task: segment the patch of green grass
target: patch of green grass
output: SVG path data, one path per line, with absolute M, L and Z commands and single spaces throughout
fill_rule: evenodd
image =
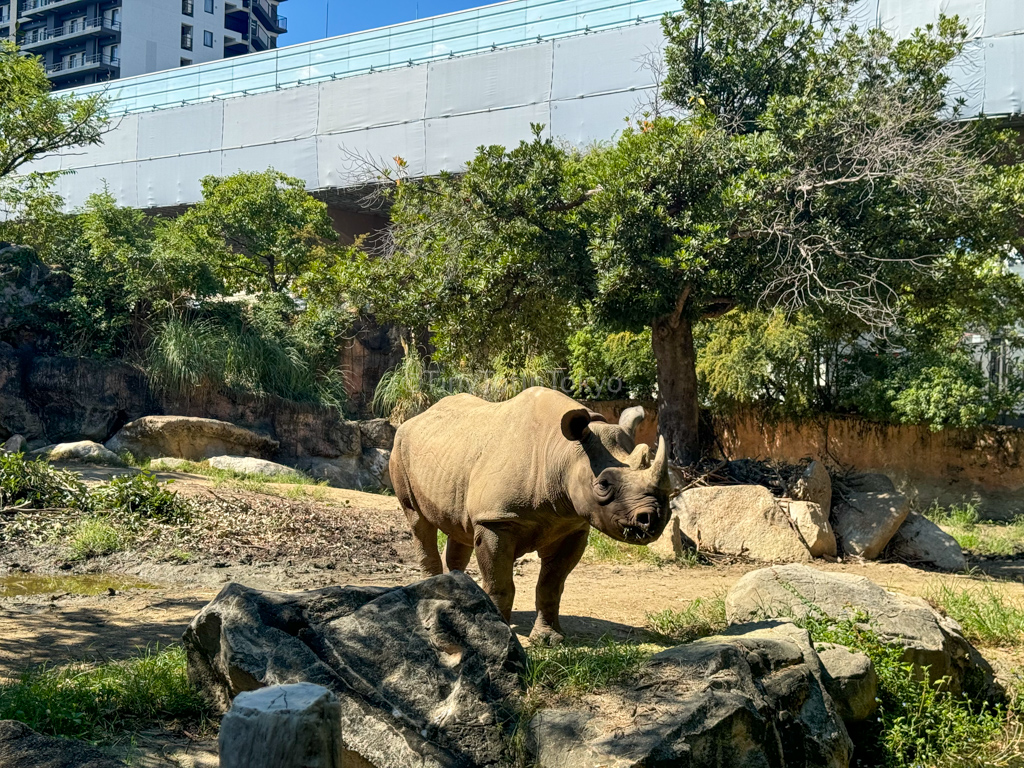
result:
M 190 562 L 194 559 L 194 555 L 187 551 L 179 549 L 174 549 L 167 553 L 166 558 L 170 561 L 182 565 L 188 564 Z
M 159 651 L 149 651 L 135 659 L 98 665 L 80 664 L 40 669 L 25 673 L 17 681 L 0 684 L 0 719 L 15 719 L 42 733 L 108 743 L 121 741 L 134 732 L 158 723 L 177 721 L 202 722 L 211 716 L 211 712 L 187 677 L 185 651 L 176 646 Z
M 954 537 L 963 550 L 979 556 L 1004 557 L 1024 553 L 1024 517 L 1008 522 L 983 522 L 976 504 L 963 504 L 946 508 L 935 504 L 925 512 L 926 516 Z
M 662 560 L 647 547 L 628 544 L 616 541 L 592 527 L 588 536 L 588 544 L 585 556 L 589 561 L 606 562 L 635 563 L 645 563 L 653 565 L 662 565 Z
M 697 598 L 682 609 L 676 610 L 668 609 L 655 613 L 647 613 L 646 618 L 647 627 L 654 632 L 676 643 L 688 642 L 698 638 L 711 635 L 724 629 L 727 625 L 724 598 L 720 595 L 709 599 Z
M 661 649 L 656 646 L 621 643 L 610 637 L 604 637 L 595 645 L 567 643 L 552 647 L 544 646 L 530 646 L 527 650 L 529 661 L 525 679 L 528 691 L 535 694 L 541 692 L 558 696 L 578 696 L 605 688 L 614 683 L 623 681 L 636 676 L 654 653 Z
M 437 533 L 437 544 L 439 553 L 443 555 L 445 546 L 446 546 L 448 539 L 446 534 L 439 530 Z
M 307 485 L 311 486 L 322 485 L 322 483 L 298 471 L 271 477 L 255 473 L 248 473 L 216 468 L 205 461 L 201 462 L 186 461 L 175 467 L 173 471 L 201 475 L 223 483 L 238 483 L 261 492 L 267 483 L 294 485 Z
M 797 622 L 809 631 L 815 643 L 836 643 L 866 654 L 872 659 L 878 679 L 878 717 L 858 725 L 853 733 L 860 763 L 888 768 L 962 764 L 976 757 L 1003 735 L 1007 722 L 1007 712 L 984 701 L 970 698 L 972 692 L 956 695 L 946 691 L 942 681 L 935 683 L 919 679 L 913 666 L 903 660 L 903 648 L 897 644 L 885 644 L 870 627 L 870 619 L 864 615 L 838 621 L 820 615 Z
M 67 542 L 70 560 L 83 560 L 98 556 L 106 555 L 121 549 L 125 543 L 122 533 L 106 519 L 90 517 L 82 520 L 72 530 Z
M 990 584 L 963 587 L 946 583 L 939 583 L 930 588 L 926 597 L 960 624 L 966 637 L 973 642 L 992 645 L 1018 645 L 1024 638 L 1024 605 L 1009 598 Z

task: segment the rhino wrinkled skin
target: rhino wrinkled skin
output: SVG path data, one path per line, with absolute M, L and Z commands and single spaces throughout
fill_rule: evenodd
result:
M 616 540 L 638 545 L 646 544 L 660 536 L 670 516 L 667 447 L 662 437 L 653 462 L 647 445 L 635 446 L 634 431 L 644 416 L 642 407 L 626 410 L 616 426 L 558 391 L 535 386 L 506 402 L 494 404 L 464 393 L 448 397 L 398 427 L 389 467 L 396 494 L 410 522 L 421 565 L 427 576 L 465 568 L 475 548 L 483 586 L 508 622 L 514 599 L 513 566 L 515 559 L 535 550 L 542 559 L 536 593 L 537 618 L 531 636 L 532 641 L 556 642 L 562 639 L 558 613 L 565 580 L 584 553 L 591 525 Z M 437 530 L 448 535 L 443 564 L 437 545 Z

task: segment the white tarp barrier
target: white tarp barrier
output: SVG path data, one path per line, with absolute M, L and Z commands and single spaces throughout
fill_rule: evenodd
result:
M 493 7 L 485 15 L 460 14 L 410 26 L 282 49 L 271 58 L 262 54 L 113 84 L 134 98 L 167 104 L 168 98 L 203 98 L 245 90 L 247 95 L 123 116 L 103 146 L 76 150 L 40 160 L 34 167 L 39 170 L 78 169 L 78 174 L 59 183 L 71 206 L 79 204 L 106 180 L 122 204 L 161 207 L 195 203 L 200 197 L 199 181 L 204 175 L 273 167 L 303 179 L 310 190 L 346 188 L 374 178 L 364 158 L 389 164 L 396 155 L 404 158 L 412 175 L 459 170 L 481 144 L 513 145 L 530 136 L 530 123 L 543 123 L 550 134 L 580 146 L 611 139 L 624 126 L 624 118 L 641 112 L 653 97 L 653 73 L 641 66 L 641 59 L 664 43 L 657 16 L 666 0 L 632 0 L 646 22 L 622 27 L 622 6 L 610 15 L 611 0 L 539 0 Z M 975 36 L 961 61 L 951 68 L 954 95 L 965 98 L 965 114 L 1018 115 L 1024 108 L 1024 0 L 857 0 L 854 4 L 855 22 L 863 28 L 879 22 L 899 35 L 936 20 L 941 13 L 962 15 Z M 557 34 L 570 17 L 591 26 L 588 33 L 491 50 L 491 44 L 518 23 Z M 387 65 L 399 64 L 402 56 L 434 56 L 430 63 L 326 80 L 332 72 L 353 71 L 353 59 L 385 56 Z M 481 54 L 442 59 L 433 47 L 447 43 L 463 51 L 478 45 Z M 603 19 L 619 19 L 615 28 L 597 32 Z M 308 75 L 322 82 L 295 86 Z

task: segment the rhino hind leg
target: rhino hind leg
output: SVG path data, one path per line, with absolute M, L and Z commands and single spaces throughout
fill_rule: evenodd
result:
M 465 571 L 473 553 L 473 547 L 459 542 L 449 536 L 445 547 L 444 554 L 445 567 L 448 572 L 455 571 Z
M 439 552 L 437 539 L 438 527 L 430 522 L 418 512 L 409 508 L 404 509 L 412 529 L 415 553 L 424 575 L 428 577 L 442 574 L 444 570 Z
M 559 619 L 560 603 L 566 579 L 579 562 L 587 546 L 589 529 L 572 534 L 550 547 L 539 552 L 541 559 L 541 570 L 536 589 L 536 600 L 537 616 L 530 637 L 531 643 L 552 645 L 560 643 L 564 638 Z

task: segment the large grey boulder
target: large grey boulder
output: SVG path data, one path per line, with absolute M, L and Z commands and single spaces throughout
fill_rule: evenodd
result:
M 872 560 L 877 558 L 905 520 L 909 512 L 909 501 L 905 496 L 897 492 L 891 480 L 883 474 L 866 473 L 852 476 L 846 481 L 841 503 L 834 506 L 832 514 L 836 536 L 843 553 Z
M 877 708 L 877 694 L 878 678 L 872 661 L 866 654 L 854 651 L 841 645 L 823 644 L 816 649 L 825 671 L 823 681 L 826 689 L 835 704 L 840 715 L 846 723 L 860 722 L 866 720 L 874 714 Z
M 916 512 L 909 515 L 890 541 L 886 552 L 888 556 L 915 565 L 922 565 L 950 572 L 961 572 L 967 570 L 967 562 L 959 543 L 937 525 Z
M 273 462 L 252 457 L 240 456 L 217 456 L 211 458 L 206 462 L 213 468 L 245 474 L 258 475 L 270 478 L 292 478 L 301 477 L 301 473 L 294 468 Z
M 796 482 L 792 491 L 792 497 L 797 500 L 816 504 L 820 507 L 827 519 L 831 511 L 832 485 L 830 474 L 824 464 L 818 461 L 812 461 Z
M 822 684 L 822 668 L 806 632 L 785 621 L 733 627 L 728 633 L 672 648 L 655 655 L 636 680 L 584 698 L 576 709 L 543 709 L 529 722 L 529 744 L 538 768 L 640 768 L 644 766 L 712 766 L 724 768 L 766 766 L 785 768 L 847 768 L 853 748 L 844 725 Z
M 184 416 L 147 416 L 128 423 L 105 446 L 116 453 L 126 451 L 138 458 L 172 457 L 198 461 L 224 455 L 266 457 L 273 455 L 279 447 L 278 442 L 264 435 L 219 420 Z
M 464 573 L 454 572 L 401 588 L 337 587 L 292 594 L 263 592 L 236 584 L 229 585 L 194 618 L 183 637 L 191 678 L 214 704 L 224 711 L 237 694 L 269 685 L 308 682 L 326 687 L 338 696 L 342 713 L 342 732 L 346 748 L 377 768 L 449 768 L 500 765 L 504 746 L 501 724 L 507 721 L 506 705 L 519 691 L 527 656 L 488 596 Z
M 337 488 L 371 491 L 392 487 L 388 465 L 391 452 L 381 449 L 369 448 L 354 456 L 345 456 L 331 459 L 320 457 L 305 457 L 296 461 L 296 467 L 305 474 L 317 480 L 324 481 L 331 486 Z
M 37 733 L 24 724 L 13 720 L 2 720 L 0 724 L 0 768 L 125 768 L 125 764 L 109 757 L 83 742 L 45 736 Z
M 32 452 L 28 455 L 33 458 L 44 458 L 51 462 L 58 463 L 87 463 L 118 467 L 126 467 L 125 463 L 117 454 L 101 445 L 92 441 L 86 440 L 68 443 L 62 443 L 45 447 Z
M 24 453 L 27 448 L 27 441 L 23 435 L 15 434 L 6 440 L 0 448 L 4 453 Z
M 362 449 L 373 448 L 382 449 L 390 452 L 393 448 L 397 428 L 386 419 L 373 419 L 359 422 L 359 429 Z
M 768 489 L 758 485 L 733 485 L 698 488 L 685 491 L 672 500 L 672 519 L 663 539 L 670 542 L 678 540 L 684 545 L 692 543 L 700 550 L 712 552 L 739 555 L 766 562 L 804 562 L 812 560 L 812 556 L 788 514 Z
M 820 571 L 803 565 L 786 565 L 757 570 L 744 575 L 728 592 L 726 598 L 726 616 L 730 623 L 739 624 L 756 620 L 783 617 L 800 619 L 812 615 L 836 619 L 868 617 L 870 625 L 882 640 L 903 646 L 905 661 L 922 670 L 927 668 L 930 679 L 936 681 L 948 676 L 950 690 L 985 694 L 994 690 L 992 668 L 963 636 L 961 628 L 953 619 L 941 615 L 921 599 L 888 591 L 862 576 Z

